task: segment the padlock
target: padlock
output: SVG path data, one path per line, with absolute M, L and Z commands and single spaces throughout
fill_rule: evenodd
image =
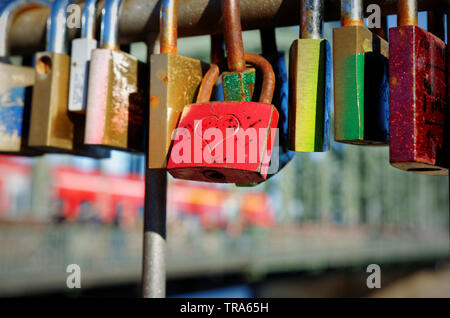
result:
M 263 71 L 264 79 L 259 103 L 243 101 L 239 102 L 235 101 L 209 102 L 213 86 L 219 74 L 218 67 L 212 64 L 201 85 L 196 104 L 185 106 L 180 122 L 174 135 L 174 141 L 169 159 L 167 168 L 170 174 L 176 178 L 198 181 L 224 183 L 258 183 L 266 180 L 278 122 L 278 112 L 271 102 L 274 89 L 275 77 L 270 63 L 260 55 L 246 52 L 244 56 L 247 62 L 256 66 Z
M 224 33 L 228 67 L 230 71 L 222 73 L 225 101 L 221 102 L 209 102 L 213 87 L 219 73 L 218 67 L 212 64 L 201 85 L 197 99 L 197 103 L 185 107 L 175 134 L 167 168 L 170 174 L 176 178 L 199 181 L 225 183 L 257 183 L 266 180 L 278 121 L 278 110 L 271 104 L 275 82 L 275 77 L 272 67 L 268 61 L 261 56 L 250 53 L 244 53 L 241 28 L 239 1 L 235 0 L 223 0 L 221 4 L 224 24 Z M 246 63 L 253 64 L 262 70 L 264 77 L 260 99 L 260 103 L 251 102 L 255 80 L 255 68 L 246 68 Z
M 37 0 L 17 0 L 6 3 L 0 10 L 0 153 L 6 154 L 27 155 L 38 155 L 40 152 L 27 146 L 28 142 L 29 125 L 31 106 L 31 90 L 34 83 L 34 71 L 33 67 L 12 65 L 9 56 L 9 47 L 8 43 L 9 27 L 11 22 L 18 14 L 31 9 L 49 5 L 48 2 Z
M 177 55 L 177 30 L 178 0 L 162 0 L 160 10 L 160 54 L 155 54 L 151 55 L 150 75 L 150 102 L 149 113 L 150 117 L 149 126 L 149 144 L 148 167 L 154 169 L 166 168 L 169 151 L 171 143 L 172 133 L 176 127 L 183 109 L 185 105 L 193 103 L 203 77 L 207 69 L 207 64 L 192 58 Z
M 66 23 L 67 7 L 70 2 L 69 0 L 55 0 L 52 6 L 50 14 L 47 21 L 47 37 L 46 52 L 40 52 L 36 54 L 35 59 L 35 85 L 33 91 L 29 138 L 29 146 L 37 147 L 48 150 L 55 151 L 68 152 L 73 149 L 74 125 L 68 114 L 67 107 L 69 74 L 70 66 L 70 58 L 68 54 L 66 34 Z
M 389 63 L 390 81 L 390 161 L 393 166 L 403 170 L 419 173 L 434 175 L 444 175 L 448 174 L 447 150 L 444 141 L 444 132 L 446 117 L 448 111 L 446 86 L 447 82 L 446 65 L 446 44 L 436 36 L 418 27 L 417 18 L 417 1 L 409 0 L 398 0 L 398 26 L 390 29 L 389 36 L 390 59 Z
M 288 164 L 296 152 L 289 150 L 288 134 L 289 130 L 289 111 L 288 113 L 289 105 L 289 89 L 285 56 L 284 52 L 278 51 L 276 40 L 275 29 L 270 29 L 261 29 L 260 32 L 262 52 L 262 56 L 269 61 L 273 68 L 275 76 L 275 88 L 272 103 L 276 108 L 279 115 L 277 135 L 271 157 L 271 164 L 273 170 L 269 168 L 267 178 L 272 177 Z M 256 77 L 254 95 L 259 96 L 261 87 L 261 74 L 257 70 Z M 237 186 L 255 186 L 259 183 L 252 183 L 250 184 L 237 184 Z
M 228 69 L 230 70 L 221 75 L 225 101 L 251 101 L 253 96 L 256 77 L 256 70 L 253 68 L 247 68 L 244 56 L 244 50 L 242 36 L 242 30 L 240 18 L 240 0 L 231 0 L 227 1 L 221 1 L 224 28 L 224 32 Z
M 50 14 L 47 20 L 47 27 L 46 52 L 37 53 L 35 59 L 35 85 L 33 89 L 29 139 L 28 146 L 51 152 L 71 154 L 96 158 L 107 158 L 111 155 L 108 150 L 88 146 L 83 144 L 85 118 L 81 115 L 68 113 L 68 100 L 70 61 L 68 53 L 66 30 L 67 7 L 73 0 L 55 0 L 52 5 Z
M 289 130 L 289 89 L 288 74 L 286 64 L 285 56 L 284 52 L 278 51 L 275 33 L 275 29 L 265 29 L 260 31 L 262 46 L 262 56 L 267 59 L 273 67 L 275 76 L 275 88 L 272 103 L 276 108 L 279 114 L 278 127 L 278 143 L 274 148 L 272 155 L 272 161 L 276 155 L 277 157 L 277 167 L 273 171 L 269 171 L 268 178 L 276 174 L 291 161 L 295 153 L 289 149 L 289 142 L 288 138 Z
M 136 152 L 144 152 L 145 148 L 146 134 L 145 127 L 147 117 L 146 112 L 147 101 L 144 96 L 144 87 L 146 83 L 146 78 L 141 66 L 136 57 L 119 50 L 119 17 L 123 0 L 106 0 L 102 12 L 100 47 L 92 52 L 89 72 L 87 106 L 86 113 L 85 144 Z
M 364 27 L 362 0 L 341 0 L 341 19 L 342 27 L 333 29 L 334 90 L 335 141 L 360 145 L 387 145 L 389 138 L 389 108 L 388 57 L 388 45 L 386 41 Z
M 83 8 L 81 32 L 81 38 L 73 39 L 72 44 L 71 58 L 70 75 L 69 90 L 68 111 L 85 114 L 86 110 L 89 67 L 92 53 L 93 50 L 97 48 L 97 40 L 95 39 L 96 7 L 97 0 L 86 0 Z
M 300 38 L 293 43 L 290 49 L 289 82 L 289 149 L 299 152 L 320 152 L 329 150 L 330 108 L 331 68 L 331 49 L 327 40 L 323 38 L 323 26 L 324 0 L 301 0 L 300 27 Z

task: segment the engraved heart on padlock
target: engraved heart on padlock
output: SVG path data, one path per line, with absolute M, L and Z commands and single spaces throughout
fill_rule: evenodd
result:
M 215 148 L 223 143 L 230 138 L 233 138 L 238 132 L 241 127 L 239 120 L 237 117 L 231 114 L 219 116 L 213 115 L 207 116 L 203 118 L 197 122 L 194 130 L 195 134 L 201 138 L 208 148 L 211 155 Z M 232 128 L 234 129 L 232 134 L 226 134 L 225 138 L 218 140 L 214 139 L 215 144 L 211 147 L 211 141 L 204 139 L 204 132 L 209 128 L 214 128 L 226 133 L 228 129 Z M 202 130 L 199 132 L 199 128 Z

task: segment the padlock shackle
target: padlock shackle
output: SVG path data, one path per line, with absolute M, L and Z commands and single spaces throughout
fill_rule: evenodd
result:
M 300 39 L 323 39 L 323 24 L 324 4 L 324 0 L 301 0 L 300 15 Z
M 400 26 L 418 26 L 418 7 L 417 0 L 397 0 L 397 25 Z
M 178 23 L 178 0 L 162 0 L 160 8 L 160 54 L 177 54 Z
M 10 55 L 9 44 L 9 29 L 13 21 L 16 17 L 24 12 L 32 9 L 50 6 L 50 2 L 42 0 L 16 0 L 7 3 L 2 6 L 0 10 L 0 57 L 6 58 Z
M 119 50 L 120 45 L 119 42 L 119 21 L 120 13 L 123 1 L 121 0 L 106 0 L 104 6 L 102 10 L 101 29 L 100 40 L 100 47 L 115 50 Z
M 263 57 L 257 54 L 253 53 L 245 52 L 244 54 L 246 62 L 253 65 L 261 71 L 263 76 L 263 81 L 261 90 L 261 94 L 259 100 L 260 103 L 271 104 L 272 102 L 275 86 L 275 75 L 271 64 Z
M 253 65 L 261 70 L 263 76 L 263 80 L 259 102 L 266 104 L 271 104 L 273 97 L 275 86 L 275 75 L 271 64 L 263 57 L 257 54 L 245 52 L 244 55 L 246 62 Z M 215 64 L 211 64 L 209 69 L 202 80 L 197 97 L 196 102 L 197 104 L 209 102 L 211 97 L 214 86 L 219 76 L 220 72 L 219 66 Z
M 97 0 L 85 0 L 82 16 L 82 20 L 81 35 L 82 38 L 94 39 L 95 37 L 96 15 L 96 8 Z
M 262 54 L 265 56 L 276 56 L 278 53 L 276 38 L 275 28 L 272 28 L 268 29 L 259 29 L 261 41 Z
M 72 0 L 55 0 L 52 5 L 50 14 L 47 19 L 47 29 L 46 50 L 51 52 L 67 54 L 68 52 L 66 24 L 67 12 L 67 8 L 69 4 L 71 4 Z
M 246 67 L 244 52 L 240 14 L 240 0 L 222 0 L 221 4 L 223 20 L 224 32 L 226 51 L 228 67 L 231 72 L 241 72 L 245 71 Z
M 203 78 L 200 86 L 196 101 L 197 104 L 205 103 L 209 102 L 211 97 L 214 86 L 220 74 L 220 70 L 217 64 L 210 64 L 210 68 L 209 69 Z
M 341 0 L 341 26 L 364 26 L 363 5 L 363 0 Z

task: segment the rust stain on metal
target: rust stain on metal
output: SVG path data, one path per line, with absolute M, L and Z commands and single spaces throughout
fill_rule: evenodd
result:
M 227 55 L 228 69 L 233 72 L 243 72 L 246 68 L 242 35 L 242 31 L 240 13 L 240 0 L 221 0 L 224 29 L 224 33 Z
M 263 80 L 260 98 L 258 102 L 266 104 L 271 104 L 275 87 L 275 75 L 272 67 L 270 63 L 266 59 L 259 55 L 253 53 L 245 52 L 245 60 L 253 65 L 258 68 L 262 72 L 263 76 Z
M 161 32 L 160 41 L 160 53 L 162 54 L 169 53 L 173 54 L 177 54 L 177 48 L 178 26 L 178 0 L 164 0 L 161 2 L 160 19 L 160 28 Z
M 155 108 L 159 106 L 159 97 L 155 95 L 151 95 L 150 100 L 150 107 Z
M 398 16 L 398 26 L 417 26 L 418 24 L 418 15 L 417 0 L 398 0 L 397 4 Z
M 196 101 L 197 104 L 209 102 L 211 97 L 212 92 L 215 84 L 220 74 L 220 72 L 219 67 L 215 64 L 211 64 L 209 69 L 202 81 L 199 90 Z

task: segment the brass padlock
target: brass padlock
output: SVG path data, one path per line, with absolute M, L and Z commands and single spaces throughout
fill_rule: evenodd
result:
M 13 19 L 19 14 L 31 9 L 49 5 L 48 2 L 37 0 L 16 0 L 5 4 L 0 10 L 0 153 L 6 154 L 27 155 L 38 155 L 40 152 L 27 146 L 28 142 L 29 125 L 31 106 L 31 90 L 34 83 L 34 71 L 33 67 L 12 65 L 9 56 L 9 28 Z
M 29 145 L 43 149 L 50 149 L 53 151 L 71 151 L 73 148 L 74 125 L 68 114 L 67 108 L 69 76 L 70 58 L 68 52 L 66 37 L 66 21 L 67 7 L 70 2 L 69 0 L 55 0 L 52 6 L 50 14 L 47 21 L 47 37 L 46 52 L 40 52 L 36 54 L 35 70 L 36 70 L 35 84 L 33 92 L 30 128 Z
M 179 119 L 185 105 L 194 103 L 197 91 L 199 89 L 203 76 L 207 72 L 208 65 L 196 59 L 177 55 L 177 30 L 178 0 L 164 0 L 161 2 L 160 21 L 160 54 L 154 54 L 151 56 L 150 85 L 150 102 L 149 113 L 150 117 L 149 126 L 149 149 L 148 162 L 149 168 L 166 168 L 172 134 L 177 125 Z
M 100 47 L 92 52 L 89 75 L 86 119 L 85 140 L 86 144 L 137 152 L 144 152 L 145 139 L 146 107 L 147 100 L 143 96 L 143 90 L 139 88 L 145 85 L 145 74 L 139 71 L 141 68 L 136 57 L 119 50 L 119 17 L 123 0 L 106 0 L 102 15 L 100 42 Z
M 89 68 L 92 52 L 93 50 L 97 48 L 97 41 L 95 38 L 95 17 L 97 0 L 85 0 L 82 17 L 81 38 L 74 39 L 72 42 L 71 63 L 70 74 L 68 111 L 85 114 L 86 110 L 88 80 Z
M 335 140 L 339 142 L 361 145 L 387 145 L 389 138 L 389 103 L 388 60 L 388 42 L 364 27 L 362 0 L 341 0 L 341 19 L 342 27 L 333 29 L 334 92 Z
M 327 151 L 329 147 L 329 139 L 330 121 L 329 123 L 331 76 L 331 49 L 327 40 L 323 38 L 323 26 L 324 0 L 301 0 L 300 38 L 293 43 L 290 50 L 289 91 L 289 149 L 299 152 L 318 152 Z

